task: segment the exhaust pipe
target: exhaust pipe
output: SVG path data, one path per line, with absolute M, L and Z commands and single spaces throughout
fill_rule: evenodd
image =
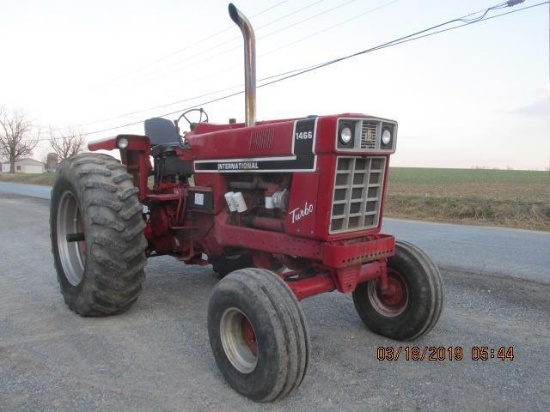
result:
M 245 59 L 245 123 L 246 127 L 250 127 L 256 125 L 256 82 L 255 35 L 251 24 L 247 18 L 231 3 L 230 3 L 228 7 L 229 14 L 231 18 L 240 29 L 244 39 L 244 45 L 245 51 L 244 55 Z

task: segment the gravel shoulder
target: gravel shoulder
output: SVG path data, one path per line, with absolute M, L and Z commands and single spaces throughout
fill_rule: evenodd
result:
M 171 258 L 156 258 L 149 261 L 144 291 L 136 305 L 124 315 L 105 318 L 80 318 L 65 307 L 57 284 L 49 246 L 48 201 L 3 194 L 0 200 L 0 259 L 2 266 L 0 305 L 0 410 L 5 411 L 235 411 L 335 411 L 487 410 L 492 411 L 522 410 L 547 411 L 550 406 L 547 378 L 550 362 L 547 352 L 550 335 L 550 285 L 522 280 L 443 269 L 446 295 L 445 307 L 440 322 L 429 335 L 415 342 L 401 343 L 380 337 L 367 331 L 356 314 L 350 296 L 334 293 L 314 297 L 302 303 L 312 336 L 312 360 L 303 385 L 286 399 L 273 404 L 259 405 L 241 397 L 230 389 L 218 371 L 209 348 L 206 326 L 206 312 L 211 289 L 217 280 L 210 267 L 188 267 Z M 461 346 L 464 350 L 463 361 L 407 361 L 404 357 L 392 362 L 377 360 L 377 347 Z M 514 347 L 514 360 L 472 361 L 470 352 L 473 346 Z

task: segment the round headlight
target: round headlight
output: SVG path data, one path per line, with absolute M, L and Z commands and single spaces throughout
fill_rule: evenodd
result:
M 346 145 L 349 144 L 352 139 L 353 135 L 351 128 L 348 126 L 344 126 L 340 131 L 340 135 L 339 137 L 341 142 Z
M 127 138 L 121 137 L 120 139 L 119 137 L 117 144 L 120 150 L 121 149 L 126 149 L 128 146 L 129 142 Z
M 382 144 L 386 146 L 387 145 L 391 142 L 391 136 L 392 138 L 391 131 L 388 129 L 384 129 L 382 133 L 381 140 Z

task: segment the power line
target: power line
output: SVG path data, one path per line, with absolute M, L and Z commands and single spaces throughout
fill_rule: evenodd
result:
M 523 0 L 511 0 L 506 2 L 495 5 L 481 12 L 480 16 L 472 18 L 468 18 L 477 13 L 473 13 L 454 19 L 445 22 L 390 41 L 358 52 L 312 66 L 294 70 L 265 78 L 259 80 L 259 82 L 272 79 L 259 85 L 258 88 L 264 87 L 320 69 L 358 56 L 393 46 L 431 36 L 477 23 L 490 20 L 514 13 L 530 9 L 550 3 L 550 1 L 546 1 L 505 12 L 489 17 L 486 15 L 491 11 L 511 7 L 523 2 Z M 209 100 L 190 107 L 163 114 L 157 117 L 163 117 L 175 114 L 194 107 L 199 107 L 224 100 L 242 94 L 242 90 L 236 92 Z M 91 132 L 83 133 L 84 136 L 105 132 L 135 125 L 143 123 L 141 120 L 117 126 Z M 450 24 L 459 22 L 463 24 L 439 30 L 435 30 Z M 218 91 L 210 94 L 220 93 Z
M 287 47 L 301 42 L 317 35 L 333 29 L 334 28 L 350 22 L 357 19 L 369 14 L 373 12 L 389 6 L 401 0 L 392 0 L 392 1 L 368 10 L 362 13 L 358 14 L 353 17 L 341 22 L 320 30 L 307 36 L 303 37 L 293 42 L 277 48 L 270 51 L 261 55 L 264 56 Z
M 126 113 L 109 118 L 86 123 L 84 126 L 110 121 L 157 109 L 164 108 L 178 104 L 195 100 L 221 93 L 238 88 L 243 88 L 243 83 L 237 85 L 213 92 L 206 93 L 201 95 L 147 108 Z M 292 42 L 269 51 L 258 56 L 263 57 L 275 52 L 313 37 L 321 33 L 325 33 L 330 30 L 354 20 L 358 19 L 397 2 L 401 0 L 393 0 L 354 16 L 341 22 L 320 30 L 316 32 Z M 352 0 L 332 8 L 318 14 L 285 27 L 269 34 L 266 37 L 281 31 L 302 23 L 306 21 L 347 5 L 359 0 Z M 225 67 L 223 71 L 219 71 L 189 82 L 177 87 L 184 87 L 187 85 L 195 83 L 211 78 L 232 68 L 241 66 L 238 66 Z M 278 75 L 267 77 L 262 80 L 265 80 L 282 75 Z M 259 38 L 264 39 L 265 37 Z
M 261 87 L 276 83 L 288 79 L 316 70 L 320 68 L 329 66 L 334 64 L 360 55 L 412 41 L 431 36 L 480 22 L 489 20 L 550 3 L 550 0 L 504 13 L 489 17 L 486 17 L 491 10 L 501 9 L 505 7 L 511 7 L 506 4 L 512 3 L 511 5 L 519 4 L 517 0 L 512 0 L 489 8 L 482 12 L 481 16 L 471 19 L 467 19 L 471 14 L 436 25 L 431 27 L 377 46 L 370 48 L 339 58 L 319 64 L 307 67 L 302 69 L 297 72 L 284 76 L 270 82 L 262 84 Z M 456 22 L 463 22 L 463 24 L 429 33 L 427 32 Z M 523 0 L 518 1 L 523 3 Z
M 228 31 L 233 29 L 233 25 L 231 25 L 226 27 L 226 28 L 207 36 L 189 46 L 186 46 L 175 51 L 169 54 L 156 59 L 137 68 L 133 69 L 118 76 L 106 82 L 113 82 L 121 79 L 127 76 L 127 75 L 135 73 L 154 65 L 162 61 L 164 61 L 184 51 L 188 51 L 190 47 L 195 47 L 211 39 Z M 289 1 L 290 0 L 283 0 L 251 16 L 251 18 L 257 17 Z M 227 42 L 221 43 L 226 44 Z M 318 0 L 323 1 L 325 0 Z
M 280 28 L 267 34 L 259 37 L 257 38 L 263 40 L 271 36 L 286 30 L 323 15 L 327 13 L 338 9 L 360 0 L 350 0 L 346 2 L 296 22 Z M 317 0 L 317 1 L 285 15 L 259 27 L 254 31 L 259 32 L 266 27 L 270 26 L 275 23 L 295 15 L 326 0 Z M 188 68 L 228 53 L 238 49 L 243 46 L 240 44 L 231 48 L 209 56 L 203 59 L 196 61 L 191 64 L 187 61 L 186 62 L 185 68 Z M 218 48 L 219 46 L 227 44 L 236 39 L 242 39 L 242 37 L 236 37 L 213 48 Z M 177 66 L 175 69 L 168 72 L 164 72 L 165 75 L 180 70 Z
M 431 36 L 477 23 L 489 20 L 550 3 L 550 0 L 504 13 L 489 17 L 486 17 L 488 11 L 509 7 L 505 4 L 512 3 L 518 4 L 516 0 L 512 0 L 492 7 L 483 12 L 482 16 L 472 19 L 465 19 L 473 14 L 471 14 L 443 23 L 391 41 L 380 45 L 329 61 L 323 63 L 265 78 L 258 80 L 261 82 L 272 78 L 276 79 L 261 84 L 257 87 L 259 88 L 278 83 L 285 80 L 299 76 L 303 74 L 347 60 L 360 55 L 391 47 L 408 42 Z M 199 104 L 193 107 L 203 106 L 232 97 L 243 93 L 243 91 L 235 93 L 205 102 Z M 462 20 L 464 24 L 444 29 L 431 33 L 425 33 L 431 30 Z M 192 108 L 190 107 L 161 115 L 160 117 L 171 115 Z M 133 124 L 140 124 L 138 122 Z
M 231 52 L 241 47 L 240 43 L 235 46 L 213 54 L 209 54 L 223 46 L 233 43 L 242 38 L 236 35 L 227 40 L 193 54 L 190 58 L 184 58 L 176 61 L 161 70 L 145 73 L 136 79 L 132 81 L 133 84 L 142 83 L 154 78 L 161 76 L 165 76 L 178 71 L 181 70 L 181 65 L 183 62 L 185 69 L 213 59 L 217 57 Z M 306 5 L 283 16 L 256 28 L 257 33 L 266 27 L 274 23 L 287 18 L 327 0 L 317 0 L 312 3 Z M 172 56 L 190 48 L 185 48 L 169 55 Z M 251 19 L 263 13 L 262 12 L 250 17 Z M 219 34 L 229 30 L 230 27 L 218 33 Z M 193 44 L 192 48 L 203 41 Z M 207 56 L 198 60 L 197 59 L 206 54 Z M 207 39 L 208 39 L 214 36 L 208 36 Z

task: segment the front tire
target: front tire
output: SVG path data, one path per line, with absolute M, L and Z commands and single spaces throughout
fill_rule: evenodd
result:
M 211 347 L 217 364 L 221 372 L 231 387 L 241 394 L 255 401 L 267 402 L 282 398 L 298 387 L 305 376 L 309 360 L 310 346 L 308 331 L 304 315 L 295 296 L 288 286 L 274 273 L 264 269 L 242 269 L 229 274 L 214 287 L 208 310 L 208 329 Z
M 358 314 L 367 327 L 375 333 L 400 341 L 415 339 L 428 333 L 436 324 L 441 314 L 443 301 L 443 293 L 442 280 L 438 269 L 429 257 L 419 248 L 407 242 L 400 241 L 396 243 L 396 255 L 388 259 L 388 277 L 389 291 L 380 291 L 378 278 L 358 285 L 353 293 L 353 300 Z
M 142 207 L 137 196 L 138 189 L 133 186 L 133 177 L 126 172 L 126 167 L 109 155 L 87 153 L 69 159 L 58 165 L 51 196 L 50 219 L 52 249 L 58 280 L 63 297 L 70 309 L 83 316 L 103 316 L 124 312 L 137 300 L 142 288 L 146 258 L 144 251 L 147 245 L 144 235 L 145 224 L 142 217 Z

